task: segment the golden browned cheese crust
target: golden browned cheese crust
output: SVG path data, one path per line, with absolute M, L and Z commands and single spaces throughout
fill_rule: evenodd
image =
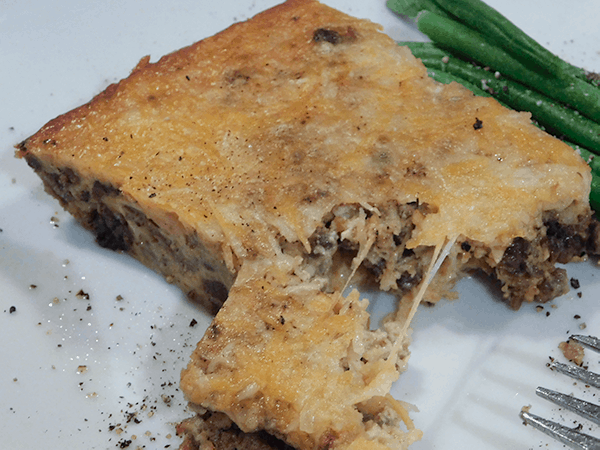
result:
M 75 166 L 82 177 L 103 175 L 106 181 L 133 198 L 162 227 L 185 225 L 195 227 L 203 241 L 217 243 L 231 266 L 259 254 L 271 256 L 277 251 L 272 237 L 280 233 L 288 242 L 299 241 L 305 244 L 323 218 L 337 204 L 380 205 L 393 198 L 401 204 L 419 200 L 436 210 L 419 222 L 409 246 L 440 244 L 447 236 L 463 235 L 491 246 L 497 259 L 515 236 L 531 238 L 544 210 L 565 208 L 575 199 L 585 203 L 590 177 L 588 168 L 570 148 L 531 126 L 528 114 L 507 111 L 492 99 L 476 97 L 459 85 L 442 86 L 428 79 L 425 69 L 409 52 L 378 31 L 376 25 L 355 19 L 310 1 L 292 1 L 151 64 L 145 58 L 127 79 L 109 88 L 90 103 L 55 120 L 26 142 L 27 151 L 60 165 Z
M 84 225 L 94 230 L 101 244 L 128 252 L 182 287 L 192 297 L 207 295 L 214 311 L 229 296 L 183 373 L 182 389 L 204 418 L 212 412 L 223 413 L 236 424 L 235 433 L 266 431 L 298 449 L 402 449 L 421 436 L 408 417 L 407 407 L 388 396 L 389 388 L 406 364 L 412 301 L 437 301 L 467 270 L 480 269 L 499 278 L 505 295 L 515 308 L 523 301 L 546 300 L 564 292 L 565 276 L 554 264 L 578 258 L 595 240 L 588 199 L 591 178 L 589 168 L 571 148 L 532 126 L 528 114 L 509 111 L 490 98 L 477 97 L 458 84 L 442 85 L 428 78 L 425 68 L 405 47 L 399 47 L 374 24 L 348 16 L 312 0 L 292 0 L 153 63 L 145 57 L 127 78 L 112 86 L 85 105 L 58 118 L 21 144 L 18 151 L 42 177 L 47 187 Z M 341 296 L 349 277 L 366 266 L 382 289 L 397 291 L 407 299 L 379 330 L 370 330 L 366 303 L 356 294 Z M 213 425 L 198 430 L 194 441 L 211 450 Z

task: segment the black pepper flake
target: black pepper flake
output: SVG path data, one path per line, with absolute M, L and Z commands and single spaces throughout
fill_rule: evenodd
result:
M 580 283 L 578 279 L 572 278 L 570 280 L 570 284 L 573 289 L 579 289 L 580 287 Z
M 189 325 L 189 327 L 194 327 L 198 323 L 196 319 L 192 319 Z
M 149 195 L 149 198 L 153 198 L 156 197 L 156 193 L 153 193 Z
M 574 314 L 574 319 L 578 320 L 579 318 L 580 320 L 581 316 L 577 314 L 575 316 Z
M 546 313 L 546 317 L 550 316 L 550 312 L 548 310 Z
M 80 290 L 76 295 L 77 297 L 82 299 L 89 300 L 90 298 L 89 294 L 85 292 L 81 289 Z
M 282 316 L 281 315 L 279 320 L 282 325 L 286 324 L 285 323 L 285 318 Z
M 106 137 L 101 138 L 104 140 L 102 141 L 108 142 L 108 138 Z
M 132 443 L 132 440 L 128 440 L 124 439 L 120 441 L 119 440 L 118 447 L 122 449 L 128 448 Z
M 474 124 L 473 125 L 474 130 L 478 130 L 482 128 L 483 127 L 483 123 L 480 119 L 476 118 L 476 120 Z
M 15 306 L 11 306 L 9 309 L 9 313 L 12 314 L 16 312 L 16 308 Z

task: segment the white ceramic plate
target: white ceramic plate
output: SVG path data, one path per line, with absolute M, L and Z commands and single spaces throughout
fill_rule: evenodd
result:
M 45 449 L 177 448 L 173 424 L 189 414 L 177 386 L 180 372 L 211 319 L 184 298 L 182 293 L 128 257 L 102 249 L 43 190 L 40 182 L 23 161 L 14 160 L 12 146 L 30 135 L 50 119 L 85 102 L 109 84 L 125 76 L 143 55 L 150 54 L 153 59 L 207 36 L 275 4 L 278 0 L 122 1 L 117 2 L 21 0 L 0 2 L 0 291 L 0 447 L 8 449 Z M 559 411 L 533 395 L 537 384 L 590 397 L 596 394 L 545 368 L 549 356 L 564 360 L 556 346 L 572 333 L 600 334 L 600 271 L 589 262 L 570 266 L 569 275 L 579 280 L 582 287 L 544 307 L 542 312 L 527 304 L 518 312 L 510 311 L 479 282 L 467 279 L 459 285 L 461 299 L 420 311 L 415 319 L 411 366 L 392 390 L 396 397 L 419 406 L 413 418 L 425 434 L 414 450 L 451 449 L 496 449 L 563 448 L 529 427 L 523 427 L 517 413 L 524 405 L 534 405 L 531 411 L 572 424 L 576 417 Z M 600 71 L 599 3 L 594 0 L 570 2 L 559 0 L 489 0 L 494 5 L 558 55 L 588 69 Z M 386 9 L 383 0 L 325 0 L 327 4 L 383 24 L 386 32 L 397 40 L 424 39 L 417 32 Z M 389 306 L 389 298 L 375 295 L 373 310 L 376 317 Z M 589 366 L 598 368 L 600 356 L 587 353 Z

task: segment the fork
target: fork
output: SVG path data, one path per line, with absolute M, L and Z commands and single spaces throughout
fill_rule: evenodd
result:
M 600 439 L 581 432 L 581 426 L 570 428 L 522 410 L 520 416 L 526 424 L 530 425 L 557 440 L 574 449 L 581 450 L 600 450 Z M 600 406 L 583 400 L 539 386 L 536 390 L 537 395 L 577 414 L 595 423 L 600 425 Z M 569 365 L 556 362 L 551 362 L 548 367 L 582 382 L 587 386 L 593 386 L 600 389 L 600 375 L 577 366 Z M 573 335 L 569 339 L 597 352 L 600 352 L 600 339 L 589 336 Z

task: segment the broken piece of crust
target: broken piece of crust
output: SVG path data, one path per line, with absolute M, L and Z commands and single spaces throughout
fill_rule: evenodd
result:
M 230 433 L 266 431 L 299 448 L 346 448 L 366 444 L 400 449 L 418 436 L 400 405 L 385 394 L 405 363 L 408 323 L 419 300 L 434 301 L 448 294 L 459 277 L 478 269 L 498 279 L 505 299 L 516 309 L 524 301 L 546 301 L 565 292 L 567 281 L 564 270 L 554 267 L 596 251 L 597 227 L 588 205 L 590 170 L 571 148 L 530 125 L 529 115 L 506 110 L 492 99 L 476 97 L 458 84 L 441 85 L 428 78 L 424 67 L 408 51 L 380 32 L 376 25 L 346 15 L 311 0 L 292 0 L 151 64 L 145 57 L 130 76 L 79 108 L 56 119 L 21 144 L 18 151 L 42 178 L 46 187 L 105 247 L 125 251 L 168 278 L 214 313 L 228 299 L 196 351 L 181 384 L 201 415 L 221 424 L 222 411 L 237 424 Z M 364 301 L 340 295 L 352 274 L 365 270 L 386 290 L 392 290 L 407 299 L 380 331 L 369 331 Z M 187 444 L 210 448 L 209 427 L 194 433 L 185 427 Z
M 307 283 L 279 267 L 248 263 L 243 266 L 227 301 L 217 315 L 192 357 L 192 361 L 183 373 L 181 386 L 191 402 L 209 410 L 223 412 L 244 432 L 263 430 L 300 449 L 343 448 L 369 449 L 404 448 L 421 437 L 415 429 L 404 405 L 389 396 L 389 390 L 406 362 L 408 339 L 402 332 L 400 320 L 387 322 L 384 330 L 369 330 L 368 300 L 360 300 L 356 291 L 345 297 L 338 293 L 329 294 L 322 292 L 320 283 Z

